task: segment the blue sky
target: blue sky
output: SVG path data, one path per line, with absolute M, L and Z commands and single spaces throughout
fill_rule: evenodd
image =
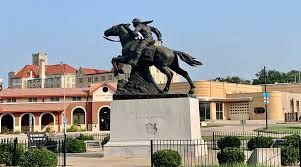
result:
M 174 1 L 152 0 L 147 3 L 137 0 L 133 1 L 69 0 L 50 0 L 46 1 L 30 0 L 22 1 L 11 0 L 0 2 L 0 54 L 1 58 L 0 71 L 0 78 L 7 78 L 7 72 L 20 70 L 24 65 L 31 63 L 31 54 L 37 52 L 47 52 L 49 56 L 49 63 L 54 64 L 63 61 L 77 68 L 81 66 L 102 69 L 111 69 L 110 59 L 119 54 L 121 48 L 120 44 L 107 41 L 102 38 L 103 31 L 115 24 L 122 23 L 130 23 L 134 17 L 139 17 L 143 20 L 154 19 L 152 25 L 160 29 L 163 36 L 164 45 L 174 49 L 184 51 L 201 60 L 205 65 L 196 68 L 188 66 L 181 61 L 180 65 L 189 72 L 194 80 L 209 79 L 221 76 L 238 75 L 246 79 L 255 78 L 254 74 L 266 65 L 268 69 L 274 69 L 285 71 L 292 69 L 300 70 L 301 58 L 301 24 L 300 20 L 301 12 L 301 1 L 295 0 L 286 1 L 280 0 L 208 0 Z

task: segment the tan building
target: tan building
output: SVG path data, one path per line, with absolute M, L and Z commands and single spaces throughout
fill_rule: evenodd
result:
M 63 88 L 64 86 L 67 88 L 75 88 L 76 69 L 66 64 L 48 65 L 48 58 L 47 54 L 43 53 L 32 54 L 32 65 L 25 65 L 20 71 L 16 72 L 8 72 L 8 88 Z M 65 82 L 63 81 L 65 77 Z
M 199 100 L 200 113 L 201 119 L 212 120 L 265 120 L 265 106 L 263 96 L 263 85 L 254 85 L 236 84 L 223 82 L 209 81 L 195 81 L 196 89 L 196 96 Z M 270 95 L 268 107 L 268 120 L 291 121 L 301 121 L 300 106 L 301 96 L 298 92 L 299 88 L 301 93 L 301 85 L 293 87 L 286 85 L 282 87 L 278 87 L 276 84 L 271 91 L 273 85 L 270 85 L 269 90 Z M 180 82 L 182 83 L 173 83 L 171 86 L 171 91 L 175 93 L 187 93 L 189 89 L 188 83 Z

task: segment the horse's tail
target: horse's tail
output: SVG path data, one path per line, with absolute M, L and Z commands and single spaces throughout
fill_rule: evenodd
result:
M 191 66 L 203 65 L 203 63 L 197 60 L 195 60 L 195 58 L 186 53 L 179 51 L 173 50 L 174 54 L 178 56 L 178 58 L 179 56 L 181 60 L 185 62 Z

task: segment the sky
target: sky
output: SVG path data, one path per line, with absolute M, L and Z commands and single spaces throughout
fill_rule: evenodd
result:
M 0 78 L 4 78 L 7 86 L 7 72 L 12 71 L 18 71 L 26 64 L 32 64 L 31 53 L 44 52 L 48 54 L 49 64 L 57 64 L 62 61 L 77 68 L 84 67 L 103 69 L 111 69 L 111 58 L 120 54 L 121 48 L 120 43 L 109 42 L 102 38 L 104 31 L 114 25 L 121 23 L 131 23 L 133 18 L 138 17 L 142 20 L 155 20 L 151 25 L 158 28 L 162 32 L 163 45 L 173 49 L 183 51 L 203 62 L 203 66 L 191 67 L 180 61 L 180 66 L 189 72 L 193 80 L 201 80 L 212 79 L 220 76 L 224 77 L 236 75 L 246 79 L 255 78 L 255 74 L 265 65 L 269 69 L 274 69 L 286 72 L 292 69 L 300 70 L 301 58 L 301 24 L 300 20 L 301 12 L 301 0 L 291 0 L 287 1 L 279 0 L 170 0 L 153 0 L 149 1 L 133 0 L 112 0 L 108 1 L 94 0 L 28 0 L 24 1 L 10 0 L 0 2 Z

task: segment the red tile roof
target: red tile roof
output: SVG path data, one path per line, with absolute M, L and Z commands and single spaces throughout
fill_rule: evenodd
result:
M 46 65 L 45 73 L 46 75 L 57 74 L 63 74 L 65 70 L 65 73 L 76 73 L 76 69 L 67 64 L 61 65 L 62 64 L 59 64 L 55 65 Z M 38 78 L 39 76 L 39 66 L 33 65 L 26 65 L 12 78 L 26 78 L 30 77 L 30 71 L 33 71 L 33 78 Z
M 95 74 L 100 74 L 104 73 L 113 72 L 110 70 L 102 70 L 96 69 L 86 68 L 82 68 L 81 66 L 82 71 L 83 69 L 84 74 L 88 75 Z
M 76 73 L 76 69 L 67 64 L 62 64 L 64 65 L 58 64 L 56 65 L 47 65 L 46 68 L 46 75 L 55 74 L 63 74 L 65 70 L 65 73 Z
M 33 74 L 33 78 L 37 78 L 39 75 L 39 70 L 38 66 L 32 65 L 26 65 L 13 77 L 16 78 L 26 78 L 30 77 L 30 72 L 31 70 Z
M 40 103 L 24 104 L 19 103 L 15 104 L 0 104 L 0 113 L 9 113 L 26 112 L 51 112 L 60 111 L 64 111 L 64 104 L 62 103 Z
M 113 90 L 115 92 L 117 89 L 117 83 L 94 83 L 90 85 L 90 89 L 89 94 L 91 94 L 95 92 L 98 88 L 106 86 Z
M 33 88 L 31 89 L 27 88 L 29 89 L 5 89 L 1 91 L 0 92 L 0 99 L 7 98 L 18 98 L 25 97 L 23 98 L 30 97 L 63 97 L 64 95 L 64 88 Z M 65 94 L 67 97 L 71 97 L 76 96 L 85 97 L 89 95 L 89 88 L 66 88 L 65 90 Z

